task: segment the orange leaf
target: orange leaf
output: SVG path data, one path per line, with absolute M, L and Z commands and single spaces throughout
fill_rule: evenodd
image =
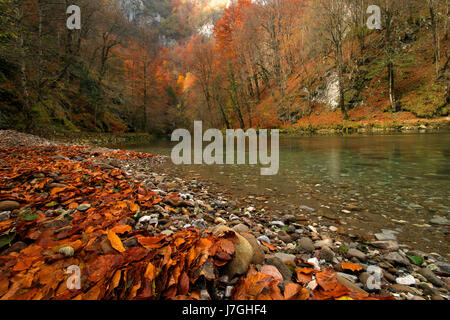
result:
M 277 248 L 271 245 L 266 243 L 263 241 L 261 241 L 261 243 L 272 251 L 276 251 L 277 249 Z
M 127 232 L 128 232 L 133 229 L 132 228 L 132 227 L 128 225 L 120 225 L 113 227 L 111 230 L 112 232 L 120 234 Z
M 113 230 L 108 230 L 107 232 L 107 236 L 113 248 L 120 252 L 124 252 L 125 250 L 124 246 L 123 246 L 122 242 L 115 232 L 111 231 Z
M 154 280 L 155 279 L 157 274 L 157 270 L 155 266 L 150 262 L 148 264 L 144 275 L 150 282 Z
M 284 299 L 287 300 L 307 300 L 309 297 L 309 291 L 301 286 L 297 284 L 293 283 L 290 283 L 286 285 L 284 292 Z
M 357 271 L 361 271 L 363 269 L 361 265 L 356 264 L 349 262 L 347 263 L 341 263 L 341 265 L 342 269 L 346 270 L 350 270 L 354 272 Z

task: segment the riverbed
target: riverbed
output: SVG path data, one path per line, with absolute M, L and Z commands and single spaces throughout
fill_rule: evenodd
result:
M 420 250 L 438 253 L 448 259 L 450 255 L 450 243 L 449 226 L 445 224 L 445 218 L 450 219 L 450 132 L 437 133 L 333 136 L 280 137 L 280 168 L 278 174 L 273 176 L 261 176 L 259 165 L 173 165 L 170 161 L 164 164 L 165 171 L 185 179 L 195 179 L 210 183 L 214 189 L 228 196 L 277 213 L 300 211 L 311 221 L 324 222 L 342 227 L 349 233 L 370 237 L 384 229 L 394 230 L 399 241 Z M 118 146 L 124 149 L 169 155 L 175 144 L 165 139 L 148 144 Z M 436 217 L 444 219 L 444 223 L 436 224 Z

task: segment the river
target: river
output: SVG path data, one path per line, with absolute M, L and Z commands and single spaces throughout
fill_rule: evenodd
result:
M 383 135 L 316 136 L 280 138 L 280 168 L 277 176 L 261 176 L 259 167 L 254 165 L 184 165 L 178 166 L 168 163 L 165 169 L 183 178 L 195 177 L 200 180 L 212 183 L 216 189 L 232 197 L 251 199 L 247 202 L 262 200 L 267 208 L 281 212 L 304 205 L 316 210 L 312 213 L 306 210 L 312 221 L 325 221 L 343 226 L 349 232 L 361 235 L 371 235 L 383 229 L 395 230 L 400 241 L 421 250 L 440 253 L 448 259 L 450 255 L 450 238 L 448 226 L 431 224 L 430 220 L 436 216 L 450 218 L 450 132 L 438 133 L 397 134 Z M 120 146 L 131 150 L 169 155 L 175 143 L 161 140 L 148 145 Z

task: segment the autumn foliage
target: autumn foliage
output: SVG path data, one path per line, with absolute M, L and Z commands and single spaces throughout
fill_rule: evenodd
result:
M 234 232 L 226 232 L 218 236 L 209 231 L 201 232 L 191 227 L 167 236 L 134 229 L 132 219 L 142 210 L 149 210 L 156 204 L 165 203 L 168 209 L 180 202 L 178 193 L 170 193 L 163 199 L 148 188 L 132 180 L 120 168 L 91 161 L 93 157 L 111 162 L 153 157 L 150 155 L 132 152 L 95 150 L 85 147 L 18 147 L 1 149 L 0 201 L 10 200 L 20 203 L 20 208 L 9 219 L 0 222 L 0 234 L 2 238 L 0 257 L 0 298 L 4 300 L 13 299 L 84 299 L 200 299 L 200 290 L 217 280 L 221 271 L 234 257 L 237 238 Z M 281 300 L 332 299 L 345 297 L 355 299 L 374 299 L 375 297 L 354 292 L 338 283 L 333 271 L 319 271 L 309 268 L 297 269 L 297 283 L 288 284 L 282 292 L 278 281 L 271 275 L 264 274 L 251 267 L 246 276 L 241 278 L 233 293 L 233 299 L 268 299 Z M 68 280 L 71 274 L 66 271 L 71 266 L 78 266 L 81 271 L 81 289 L 68 289 Z M 312 279 L 314 274 L 319 288 L 311 291 L 303 286 Z M 72 254 L 66 254 L 59 249 L 70 247 L 74 250 Z M 359 269 L 352 265 L 345 268 Z

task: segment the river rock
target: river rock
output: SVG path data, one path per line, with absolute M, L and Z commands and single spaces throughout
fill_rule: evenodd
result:
M 367 259 L 366 254 L 357 249 L 352 248 L 347 251 L 347 255 L 351 256 L 349 257 L 354 257 L 360 260 L 361 261 L 365 261 Z
M 282 275 L 276 267 L 272 265 L 263 265 L 261 269 L 261 273 L 272 276 L 273 277 L 281 283 L 283 283 L 283 277 Z
M 325 246 L 320 250 L 319 257 L 321 259 L 323 259 L 328 262 L 332 262 L 334 257 L 335 256 L 333 251 L 327 246 Z
M 81 212 L 88 210 L 90 207 L 91 209 L 91 204 L 80 204 L 77 208 L 78 211 L 83 211 Z
M 296 256 L 292 254 L 282 253 L 283 252 L 278 252 L 277 254 L 276 252 L 274 256 L 278 258 L 283 262 L 286 264 L 293 264 L 295 265 Z
M 441 262 L 436 262 L 435 264 L 438 266 L 441 271 L 445 273 L 450 274 L 450 265 L 449 263 Z
M 414 285 L 417 283 L 416 279 L 411 275 L 407 275 L 403 277 L 400 277 L 396 278 L 396 283 L 401 285 L 405 285 L 409 286 Z
M 440 295 L 440 291 L 434 288 L 425 283 L 418 283 L 417 286 L 418 288 L 422 289 L 424 294 L 427 295 L 431 295 L 429 296 L 436 295 Z
M 435 217 L 432 219 L 430 221 L 431 224 L 447 226 L 450 226 L 450 220 L 444 217 L 442 217 L 438 216 L 440 217 Z
M 215 217 L 214 223 L 217 224 L 221 224 L 225 225 L 227 224 L 226 220 L 222 219 L 224 218 L 218 217 L 216 219 Z
M 166 236 L 171 236 L 174 232 L 171 230 L 168 229 L 163 231 L 160 233 Z
M 393 251 L 397 251 L 399 248 L 398 243 L 394 241 L 390 241 L 389 240 L 385 241 L 375 241 L 371 243 L 374 247 L 379 248 L 385 250 Z
M 243 232 L 245 233 L 240 233 L 240 235 L 246 239 L 252 247 L 253 251 L 253 256 L 251 262 L 253 264 L 258 265 L 256 264 L 260 264 L 264 263 L 265 255 L 263 250 L 256 239 L 252 234 Z
M 429 282 L 438 287 L 444 287 L 445 285 L 445 283 L 436 276 L 430 269 L 426 268 L 422 268 L 418 270 L 418 273 L 425 277 Z
M 392 233 L 377 233 L 374 235 L 377 240 L 382 241 L 395 241 L 397 240 L 396 236 Z
M 401 284 L 392 284 L 390 288 L 396 292 L 405 292 L 413 294 L 417 293 L 412 289 L 413 288 Z
M 284 242 L 287 243 L 291 242 L 292 240 L 288 233 L 284 230 L 280 230 L 278 233 L 278 238 Z
M 235 232 L 242 233 L 247 233 L 249 232 L 249 228 L 244 224 L 240 223 L 236 225 L 232 228 Z
M 231 262 L 228 263 L 226 273 L 232 278 L 236 275 L 244 274 L 247 270 L 253 258 L 254 253 L 251 244 L 244 237 L 234 231 L 231 228 L 221 225 L 213 229 L 213 234 L 220 236 L 225 232 L 230 231 L 235 233 L 238 239 L 238 242 L 234 244 L 235 248 L 235 255 Z
M 302 237 L 298 242 L 298 243 L 300 250 L 308 252 L 312 252 L 316 249 L 315 248 L 313 241 L 310 238 L 306 237 Z
M 260 236 L 256 239 L 259 241 L 266 242 L 264 243 L 270 244 L 271 242 L 271 241 L 268 236 L 264 235 L 262 236 Z
M 74 255 L 74 251 L 73 247 L 69 246 L 64 246 L 66 247 L 62 247 L 57 251 L 67 257 L 72 257 Z
M 367 272 L 364 272 L 359 275 L 359 279 L 360 281 L 363 285 L 365 290 L 369 291 L 376 290 L 381 290 L 380 282 L 379 284 L 378 281 L 373 281 L 374 278 L 372 278 L 373 276 Z
M 343 285 L 348 288 L 359 292 L 363 294 L 369 294 L 364 290 L 360 288 L 360 287 L 353 283 L 349 280 L 339 275 L 337 275 L 337 281 Z
M 274 256 L 268 256 L 266 259 L 266 264 L 275 266 L 282 275 L 284 280 L 289 281 L 293 280 L 292 279 L 292 274 L 291 270 L 287 267 L 285 263 L 283 262 L 278 258 Z
M 0 201 L 0 211 L 11 211 L 19 208 L 20 206 L 20 205 L 18 202 L 14 201 L 5 200 L 7 201 Z
M 0 221 L 2 221 L 9 220 L 10 218 L 10 212 L 8 211 L 3 211 L 5 212 L 0 212 Z
M 323 239 L 325 240 L 320 240 L 315 242 L 314 245 L 315 248 L 319 248 L 328 247 L 332 245 L 333 241 L 330 239 Z
M 272 225 L 280 227 L 286 226 L 285 225 L 282 221 L 276 220 L 273 221 L 269 224 Z
M 391 252 L 383 256 L 384 259 L 389 262 L 393 264 L 402 265 L 406 266 L 410 265 L 410 263 L 408 259 L 397 252 Z

